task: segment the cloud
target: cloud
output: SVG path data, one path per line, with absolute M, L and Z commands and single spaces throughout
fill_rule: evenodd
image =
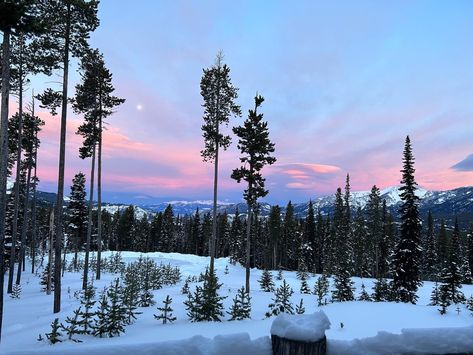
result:
M 470 154 L 464 159 L 452 166 L 451 169 L 458 171 L 473 171 L 473 154 Z

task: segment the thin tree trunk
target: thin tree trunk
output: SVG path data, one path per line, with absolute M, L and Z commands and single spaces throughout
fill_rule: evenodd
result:
M 31 271 L 33 275 L 35 271 L 36 251 L 37 234 L 36 215 L 36 199 L 37 171 L 37 148 L 35 148 L 35 157 L 33 184 L 33 190 L 32 213 L 32 233 L 31 250 L 32 266 Z
M 10 252 L 9 272 L 7 293 L 11 294 L 13 287 L 14 270 L 16 255 L 16 249 L 18 229 L 18 223 L 19 207 L 20 199 L 19 200 L 20 189 L 21 156 L 22 151 L 23 117 L 23 82 L 22 78 L 23 74 L 22 69 L 22 42 L 19 40 L 20 46 L 19 54 L 20 52 L 19 73 L 19 107 L 18 114 L 19 118 L 18 127 L 18 143 L 16 161 L 16 176 L 14 188 L 14 211 L 12 231 L 12 246 Z
M 252 209 L 250 205 L 251 204 L 248 204 L 247 219 L 246 238 L 247 236 L 246 245 L 246 278 L 245 283 L 246 291 L 249 295 L 250 291 L 250 269 L 251 255 L 250 251 L 251 243 L 250 237 L 251 239 L 251 233 L 252 213 Z
M 85 256 L 83 278 L 83 290 L 87 289 L 88 278 L 89 260 L 90 246 L 91 242 L 92 224 L 93 201 L 94 189 L 95 162 L 96 152 L 96 147 L 94 143 L 92 158 L 91 169 L 90 187 L 89 204 L 88 208 L 89 210 L 87 232 L 86 241 Z
M 52 260 L 53 254 L 54 232 L 54 209 L 51 210 L 50 219 L 49 237 L 48 254 L 48 265 L 47 284 L 46 291 L 47 295 L 51 295 L 52 277 Z
M 55 253 L 54 284 L 55 282 L 53 312 L 56 313 L 60 312 L 61 306 L 61 252 L 63 236 L 63 206 L 64 184 L 65 158 L 66 133 L 67 117 L 68 82 L 69 56 L 70 27 L 71 7 L 71 3 L 67 2 L 67 9 L 64 55 L 63 68 L 62 108 L 59 159 L 58 186 L 56 208 L 57 209 L 56 224 Z
M 5 222 L 7 182 L 8 158 L 8 119 L 10 80 L 10 29 L 5 29 L 3 32 L 3 36 L 2 71 L 1 105 L 0 122 L 0 140 L 1 144 L 0 155 L 0 340 L 1 340 L 3 317 L 4 291 L 4 278 L 5 272 L 4 255 L 5 233 Z
M 213 210 L 212 217 L 213 215 L 212 226 L 212 233 L 209 250 L 211 259 L 210 262 L 210 273 L 213 273 L 214 269 L 215 249 L 215 243 L 217 231 L 217 210 L 218 176 L 218 169 L 219 147 L 219 143 L 217 139 L 216 144 L 216 149 L 214 165 L 214 176 L 213 199 Z M 219 127 L 217 122 L 217 126 L 216 130 L 217 132 L 216 137 L 219 133 Z
M 102 238 L 102 219 L 101 214 L 102 210 L 101 205 L 101 189 L 102 153 L 102 117 L 99 117 L 99 129 L 98 152 L 98 163 L 97 186 L 97 199 L 98 207 L 97 211 L 98 215 L 97 228 L 97 258 L 96 279 L 100 281 L 101 273 L 101 260 Z M 100 115 L 102 111 L 101 97 L 100 98 Z
M 21 231 L 21 242 L 20 246 L 18 267 L 17 271 L 16 280 L 16 284 L 19 285 L 21 281 L 21 273 L 24 268 L 26 243 L 26 237 L 28 226 L 28 221 L 29 199 L 29 193 L 32 167 L 31 156 L 28 160 L 28 168 L 26 188 L 26 192 L 24 205 L 22 226 Z

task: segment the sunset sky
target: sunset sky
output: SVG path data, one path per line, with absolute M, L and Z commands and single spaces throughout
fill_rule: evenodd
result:
M 261 110 L 269 124 L 271 138 L 276 144 L 277 163 L 264 171 L 270 193 L 265 200 L 284 204 L 290 199 L 297 202 L 332 193 L 344 184 L 345 174 L 350 173 L 353 190 L 368 190 L 374 183 L 382 188 L 399 183 L 404 137 L 409 134 L 412 139 L 419 185 L 428 189 L 446 189 L 473 184 L 473 1 L 463 1 L 147 1 L 101 0 L 99 12 L 101 25 L 91 38 L 91 46 L 100 48 L 113 75 L 117 95 L 127 100 L 110 119 L 104 142 L 104 200 L 143 203 L 180 199 L 212 199 L 212 165 L 201 161 L 200 152 L 203 146 L 201 130 L 203 112 L 199 86 L 203 68 L 210 66 L 219 50 L 223 49 L 233 84 L 240 89 L 238 101 L 244 113 L 243 117 L 231 120 L 231 126 L 241 123 L 247 115 L 256 91 L 266 98 Z M 45 121 L 39 160 L 40 190 L 56 191 L 59 119 L 40 112 Z M 235 139 L 232 147 L 221 155 L 219 201 L 241 201 L 243 187 L 229 178 L 232 169 L 239 166 Z M 80 161 L 78 154 L 81 138 L 73 134 L 82 120 L 71 112 L 68 124 L 66 171 L 67 184 L 80 169 L 89 175 L 90 161 Z M 78 79 L 74 62 L 71 91 Z

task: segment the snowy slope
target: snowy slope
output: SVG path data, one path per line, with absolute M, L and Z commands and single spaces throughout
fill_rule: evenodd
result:
M 33 349 L 46 353 L 63 354 L 73 349 L 78 353 L 87 353 L 102 354 L 105 349 L 115 346 L 132 351 L 134 344 L 139 344 L 141 349 L 147 349 L 151 355 L 153 349 L 181 349 L 183 342 L 171 343 L 158 347 L 160 342 L 183 340 L 185 344 L 195 346 L 196 354 L 212 354 L 212 352 L 198 352 L 210 341 L 201 337 L 213 338 L 215 336 L 247 332 L 256 343 L 241 340 L 242 344 L 259 346 L 264 349 L 265 340 L 255 340 L 269 335 L 273 319 L 263 319 L 273 294 L 260 291 L 257 281 L 261 274 L 261 270 L 252 270 L 251 278 L 252 320 L 215 323 L 189 323 L 183 303 L 186 297 L 179 292 L 184 282 L 155 291 L 153 296 L 159 305 L 168 294 L 174 299 L 172 304 L 177 321 L 172 324 L 163 325 L 154 319 L 155 307 L 141 308 L 142 314 L 138 316 L 138 320 L 126 329 L 126 333 L 118 337 L 107 339 L 96 338 L 89 336 L 81 336 L 83 343 L 66 342 L 52 346 L 36 340 L 39 334 L 50 331 L 50 324 L 57 315 L 62 322 L 79 305 L 73 294 L 81 288 L 81 275 L 76 273 L 66 273 L 63 282 L 63 292 L 62 311 L 56 315 L 52 314 L 52 297 L 40 292 L 39 278 L 27 271 L 24 275 L 24 284 L 21 298 L 17 300 L 7 298 L 5 306 L 4 335 L 0 349 L 0 354 L 34 354 Z M 284 272 L 284 277 L 295 291 L 292 300 L 296 304 L 303 298 L 307 314 L 322 309 L 331 321 L 331 329 L 326 332 L 330 344 L 337 344 L 336 340 L 349 340 L 376 336 L 380 330 L 398 334 L 405 328 L 425 328 L 464 327 L 473 325 L 473 318 L 464 306 L 460 306 L 460 314 L 452 306 L 445 316 L 440 315 L 436 307 L 427 306 L 433 286 L 432 282 L 426 282 L 420 290 L 418 305 L 394 303 L 350 302 L 331 304 L 317 308 L 315 295 L 299 294 L 300 283 L 294 272 Z M 228 297 L 224 301 L 225 310 L 228 310 L 237 289 L 244 284 L 245 271 L 243 267 L 229 264 L 229 259 L 224 258 L 216 260 L 217 273 L 223 285 L 219 293 Z M 169 263 L 180 267 L 184 279 L 187 275 L 198 275 L 208 264 L 209 258 L 173 253 L 150 253 L 146 255 L 160 262 Z M 95 285 L 99 291 L 113 280 L 115 275 L 105 273 L 101 281 L 96 281 Z M 358 295 L 362 280 L 369 291 L 374 281 L 354 278 Z M 128 262 L 135 260 L 140 254 L 132 252 L 123 252 L 124 260 Z M 468 298 L 473 293 L 473 286 L 464 286 L 463 291 Z M 188 343 L 187 338 L 198 336 L 196 342 Z M 185 354 L 186 352 L 164 352 L 159 354 Z M 316 277 L 312 276 L 308 284 L 313 287 Z M 228 264 L 229 274 L 223 272 Z M 191 283 L 191 290 L 197 284 Z M 283 281 L 275 281 L 278 286 Z M 226 338 L 228 343 L 233 338 Z M 104 256 L 110 255 L 107 251 Z

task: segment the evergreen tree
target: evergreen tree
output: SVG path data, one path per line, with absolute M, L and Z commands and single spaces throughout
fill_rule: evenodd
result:
M 85 241 L 84 234 L 85 234 L 87 219 L 87 208 L 85 200 L 86 196 L 85 185 L 86 180 L 84 175 L 81 171 L 74 176 L 72 183 L 69 203 L 67 206 L 67 213 L 68 217 L 67 230 L 69 235 L 71 236 L 72 244 L 71 248 L 74 252 L 74 258 L 73 260 L 74 270 L 77 270 L 77 264 L 78 252 Z
M 398 300 L 402 302 L 411 303 L 415 304 L 418 298 L 416 294 L 418 287 L 422 284 L 419 274 L 419 265 L 421 261 L 421 254 L 420 237 L 421 227 L 418 208 L 419 197 L 415 195 L 417 183 L 414 178 L 414 160 L 409 136 L 407 136 L 404 150 L 402 176 L 400 191 L 401 191 L 400 197 L 402 202 L 399 212 L 400 212 L 401 224 L 400 237 L 393 258 L 393 267 L 394 271 L 393 286 L 393 290 Z
M 438 233 L 437 248 L 437 273 L 441 272 L 445 266 L 448 260 L 449 254 L 449 244 L 448 237 L 444 220 L 442 219 L 440 224 L 440 228 Z
M 466 262 L 466 264 L 469 268 L 469 273 L 472 277 L 473 278 L 473 223 L 472 225 L 471 223 L 469 232 L 467 235 L 466 257 L 467 264 Z
M 251 298 L 247 292 L 246 292 L 244 287 L 241 287 L 237 292 L 233 300 L 233 303 L 230 309 L 230 312 L 226 312 L 231 316 L 230 321 L 236 320 L 251 319 Z
M 269 310 L 266 314 L 267 319 L 272 316 L 276 316 L 281 313 L 294 314 L 294 310 L 293 305 L 290 299 L 294 292 L 291 287 L 287 284 L 285 280 L 283 280 L 283 284 L 276 289 L 275 297 L 271 300 L 274 301 L 268 305 Z
M 364 216 L 362 211 L 360 207 L 357 210 L 354 220 L 353 237 L 354 266 L 354 274 L 361 277 L 365 277 L 370 275 L 370 271 L 368 265 L 370 260 L 368 256 L 369 249 L 369 245 L 367 235 Z
M 217 294 L 222 284 L 217 283 L 219 282 L 214 270 L 206 269 L 202 287 L 198 286 L 196 288 L 196 292 L 188 294 L 188 300 L 184 302 L 186 309 L 188 312 L 188 316 L 191 322 L 210 321 L 221 321 L 220 317 L 224 316 L 223 311 L 223 305 L 222 300 L 226 298 Z
M 240 116 L 241 112 L 240 107 L 235 104 L 238 89 L 233 86 L 229 74 L 231 69 L 225 64 L 223 64 L 223 53 L 218 53 L 214 66 L 204 70 L 200 85 L 201 92 L 204 102 L 204 123 L 202 127 L 205 146 L 201 153 L 202 157 L 205 162 L 214 162 L 213 208 L 212 223 L 212 236 L 209 249 L 211 258 L 210 265 L 210 274 L 214 269 L 215 243 L 217 232 L 217 198 L 218 176 L 219 148 L 227 149 L 231 142 L 230 136 L 226 136 L 221 133 L 220 128 L 221 124 L 228 124 L 230 116 Z
M 439 296 L 441 303 L 443 302 L 448 305 L 454 303 L 456 304 L 464 301 L 465 297 L 461 291 L 462 285 L 462 277 L 459 266 L 460 254 L 460 233 L 457 219 L 456 218 L 454 230 L 452 234 L 449 252 L 449 258 L 444 268 L 441 273 L 441 279 L 442 283 L 439 288 Z
M 301 299 L 299 304 L 297 306 L 296 304 L 295 313 L 298 314 L 304 314 L 305 312 L 305 307 L 303 305 L 303 299 Z
M 68 338 L 68 340 L 71 340 L 75 342 L 82 342 L 79 340 L 72 337 L 77 334 L 81 334 L 80 326 L 80 322 L 78 319 L 81 313 L 81 307 L 79 307 L 79 308 L 73 311 L 73 317 L 66 317 L 65 323 L 66 321 L 67 326 L 64 326 L 62 323 L 61 326 Z
M 300 293 L 306 294 L 310 294 L 311 292 L 309 285 L 308 287 L 307 278 L 307 273 L 303 272 L 300 279 L 301 281 Z
M 135 319 L 137 314 L 142 314 L 136 310 L 139 304 L 140 290 L 139 280 L 139 276 L 136 268 L 129 265 L 126 270 L 124 276 L 124 283 L 125 285 L 123 293 L 123 304 L 125 308 L 127 316 L 127 324 L 132 324 Z
M 434 306 L 439 304 L 439 290 L 438 283 L 437 280 L 431 294 L 430 301 L 429 305 Z
M 123 304 L 123 288 L 120 284 L 118 277 L 111 286 L 107 290 L 107 297 L 109 300 L 109 308 L 106 316 L 107 322 L 107 332 L 109 337 L 120 336 L 120 334 L 125 332 L 125 326 L 128 320 L 128 316 L 127 311 Z
M 10 295 L 11 298 L 14 299 L 19 299 L 21 294 L 21 284 L 16 284 L 16 282 L 13 286 L 12 293 Z
M 82 291 L 80 302 L 81 304 L 80 311 L 78 316 L 79 318 L 77 322 L 78 324 L 80 334 L 91 334 L 94 328 L 94 317 L 97 313 L 93 309 L 96 302 L 94 298 L 95 296 L 95 289 L 90 281 L 85 290 Z
M 274 287 L 275 285 L 272 279 L 272 275 L 271 272 L 265 269 L 266 270 L 263 270 L 261 277 L 258 281 L 260 285 L 261 290 L 263 290 L 265 292 L 272 292 L 274 291 Z
M 150 275 L 149 271 L 145 271 L 144 281 L 140 292 L 138 305 L 141 307 L 149 307 L 155 304 L 154 297 L 154 295 L 151 290 L 150 279 Z
M 422 272 L 424 279 L 431 280 L 435 279 L 437 258 L 434 228 L 432 214 L 430 210 L 429 211 L 427 221 L 427 229 L 423 245 L 423 255 Z
M 274 144 L 269 139 L 269 132 L 267 122 L 263 122 L 263 114 L 257 111 L 264 101 L 263 97 L 257 94 L 254 99 L 255 105 L 254 110 L 249 110 L 249 114 L 242 126 L 234 127 L 233 131 L 239 139 L 238 144 L 238 148 L 243 156 L 240 157 L 241 167 L 233 170 L 231 177 L 239 183 L 243 180 L 247 182 L 247 188 L 244 192 L 244 198 L 247 203 L 247 222 L 246 245 L 246 291 L 250 293 L 250 271 L 251 225 L 253 212 L 257 205 L 258 198 L 266 196 L 269 192 L 265 187 L 265 178 L 262 177 L 261 171 L 265 165 L 271 165 L 276 162 L 276 158 L 270 155 L 274 152 Z
M 340 302 L 354 300 L 353 287 L 353 282 L 350 277 L 350 276 L 346 270 L 341 270 L 341 268 L 337 266 L 337 270 L 334 276 L 334 283 L 335 289 L 332 293 L 332 300 Z
M 468 298 L 466 305 L 467 309 L 473 314 L 473 296 L 470 296 L 470 298 Z
M 158 311 L 162 312 L 158 315 L 154 315 L 155 320 L 162 320 L 162 323 L 165 324 L 169 321 L 171 323 L 177 319 L 172 314 L 173 310 L 171 306 L 172 300 L 168 294 L 163 302 L 163 307 L 157 307 Z
M 110 306 L 109 301 L 106 290 L 104 290 L 102 295 L 99 301 L 99 305 L 95 315 L 94 321 L 93 332 L 92 334 L 101 338 L 108 333 L 109 329 L 109 318 Z
M 325 298 L 328 294 L 329 290 L 329 282 L 328 278 L 326 274 L 322 274 L 317 280 L 314 287 L 314 293 L 317 297 L 318 305 L 319 307 L 327 303 Z
M 186 279 L 183 286 L 181 290 L 181 294 L 189 294 L 189 281 Z
M 51 324 L 51 332 L 45 334 L 50 344 L 55 344 L 59 342 L 62 342 L 61 337 L 62 337 L 62 333 L 60 332 L 61 326 L 59 323 L 59 319 L 55 317 L 55 319 Z
M 364 276 L 373 276 L 377 278 L 380 277 L 380 263 L 382 263 L 381 256 L 382 243 L 384 238 L 382 226 L 382 208 L 381 204 L 380 191 L 378 187 L 374 185 L 371 190 L 366 208 L 367 212 L 367 219 L 366 223 L 367 229 L 367 240 L 366 247 L 368 250 L 366 256 L 369 267 L 369 274 Z
M 389 301 L 391 297 L 390 296 L 390 287 L 386 279 L 384 278 L 377 278 L 375 282 L 373 288 L 374 293 L 372 295 L 372 300 L 376 302 L 378 302 Z
M 313 204 L 311 199 L 309 202 L 306 219 L 305 220 L 303 238 L 303 242 L 307 244 L 307 252 L 303 260 L 306 265 L 312 265 L 310 270 L 315 272 L 317 263 L 315 262 L 318 258 L 319 251 L 317 242 L 316 237 L 316 227 L 315 214 Z
M 280 206 L 276 205 L 271 207 L 270 213 L 268 219 L 268 225 L 270 240 L 272 256 L 271 255 L 272 263 L 272 269 L 276 269 L 278 265 L 278 254 L 277 252 L 281 237 L 281 211 Z
M 360 301 L 371 301 L 371 298 L 367 292 L 365 286 L 363 282 L 361 286 L 361 291 L 360 295 L 358 299 Z

